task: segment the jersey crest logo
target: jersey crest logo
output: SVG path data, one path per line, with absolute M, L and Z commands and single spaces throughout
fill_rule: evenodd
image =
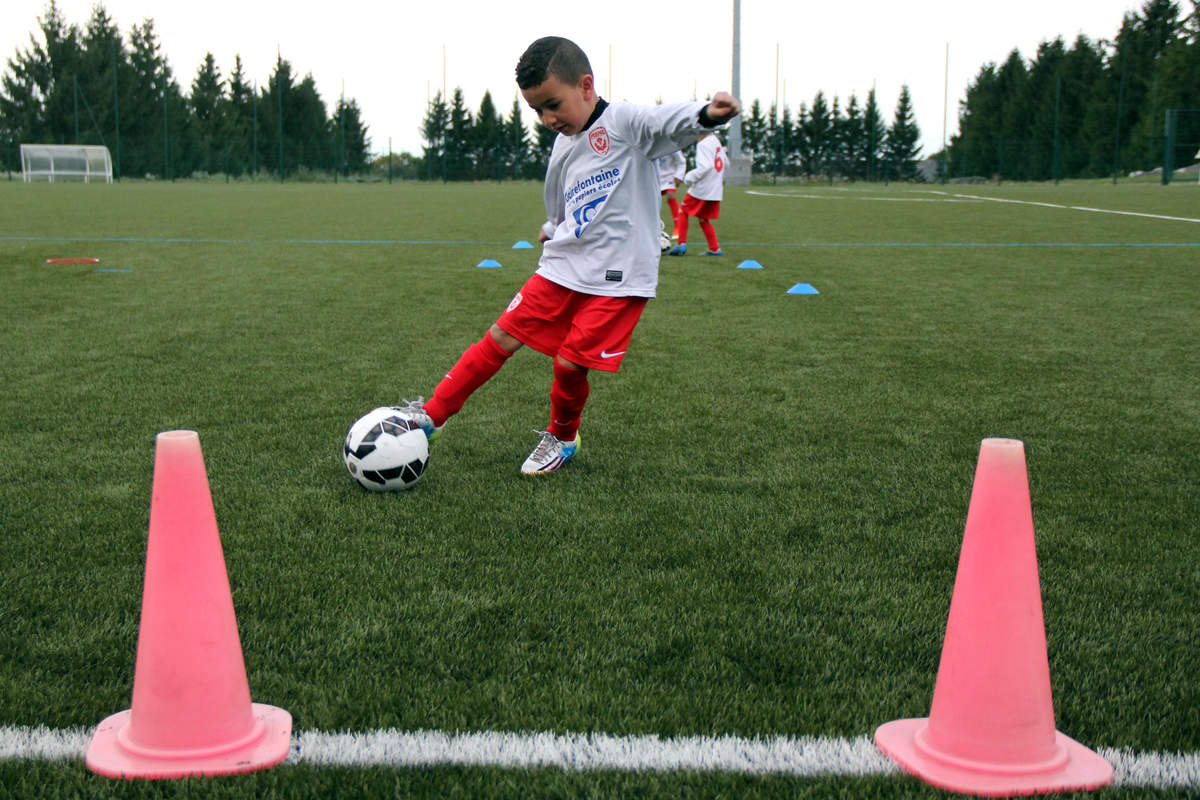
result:
M 588 138 L 589 143 L 596 154 L 600 156 L 606 156 L 610 148 L 610 142 L 608 134 L 604 127 L 599 127 L 589 133 Z

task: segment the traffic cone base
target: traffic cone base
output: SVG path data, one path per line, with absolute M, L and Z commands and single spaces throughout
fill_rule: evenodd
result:
M 193 776 L 212 776 L 250 772 L 279 764 L 287 757 L 290 749 L 292 718 L 287 711 L 265 704 L 251 703 L 254 724 L 250 734 L 236 741 L 205 749 L 157 749 L 140 746 L 128 740 L 127 732 L 132 710 L 125 710 L 103 720 L 96 730 L 85 757 L 87 767 L 98 774 L 114 778 L 166 779 Z
M 898 720 L 884 724 L 875 731 L 875 745 L 908 772 L 934 786 L 954 792 L 994 797 L 1040 793 L 1091 790 L 1113 783 L 1113 767 L 1100 755 L 1060 732 L 1055 731 L 1055 753 L 1050 759 L 1037 763 L 991 763 L 964 759 L 938 750 L 930 745 L 924 734 L 929 722 L 928 718 Z

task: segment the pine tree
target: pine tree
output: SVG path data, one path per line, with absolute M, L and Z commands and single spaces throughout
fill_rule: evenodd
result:
M 198 139 L 197 167 L 209 173 L 224 172 L 224 152 L 226 124 L 224 114 L 226 106 L 223 80 L 212 53 L 208 52 L 193 81 L 187 103 Z
M 363 173 L 368 167 L 370 140 L 367 134 L 367 127 L 362 121 L 360 108 L 353 98 L 340 97 L 335 107 L 335 111 L 329 122 L 329 137 L 334 146 L 334 166 L 344 175 Z
M 496 110 L 489 90 L 485 91 L 477 114 L 471 128 L 471 138 L 473 143 L 471 160 L 475 168 L 473 178 L 499 181 L 504 175 L 505 170 L 504 135 L 504 121 Z
M 804 171 L 808 176 L 821 176 L 827 173 L 835 146 L 833 139 L 833 116 L 823 91 L 818 90 L 808 113 L 804 132 L 807 144 L 808 158 Z
M 429 102 L 422 122 L 421 133 L 424 140 L 423 152 L 424 176 L 427 180 L 439 179 L 446 181 L 446 142 L 449 126 L 449 111 L 439 90 Z
M 1028 74 L 1024 58 L 1018 49 L 1013 49 L 997 73 L 997 90 L 999 94 L 1000 108 L 998 123 L 999 128 L 997 173 L 1003 178 L 1017 179 L 1021 175 L 1023 156 L 1027 143 L 1028 132 L 1030 125 L 1030 112 L 1026 105 Z
M 886 139 L 886 129 L 877 103 L 875 88 L 869 91 L 863 117 L 864 139 L 862 171 L 867 181 L 876 181 L 883 178 L 883 150 Z
M 766 133 L 766 122 L 759 99 L 754 99 L 742 124 L 743 142 L 744 152 L 752 158 L 752 172 L 760 172 L 765 171 L 766 159 L 765 143 Z
M 20 50 L 7 62 L 8 72 L 3 76 L 0 94 L 0 132 L 14 142 L 66 142 L 50 136 L 44 99 L 55 91 L 55 71 L 49 51 L 56 49 L 53 43 L 66 39 L 74 42 L 73 50 L 78 53 L 78 29 L 65 23 L 53 0 L 48 6 L 46 16 L 37 20 L 47 46 L 43 47 L 34 34 L 30 34 L 30 47 L 25 51 Z M 15 155 L 5 152 L 10 168 L 20 168 Z M 74 69 L 69 73 L 74 99 Z
M 472 145 L 472 117 L 465 105 L 461 87 L 456 87 L 449 111 L 449 123 L 446 137 L 445 152 L 445 176 L 447 180 L 457 181 L 471 179 L 473 170 Z
M 1066 56 L 1066 48 L 1063 39 L 1059 37 L 1052 41 L 1042 41 L 1030 66 L 1022 103 L 1029 112 L 1029 126 L 1026 132 L 1026 143 L 1018 177 L 1023 180 L 1045 181 L 1059 176 L 1062 77 Z
M 920 136 L 920 131 L 915 121 L 909 89 L 906 83 L 901 90 L 891 127 L 888 130 L 885 145 L 885 160 L 888 177 L 893 180 L 910 181 L 915 180 L 917 175 L 917 161 L 920 150 L 918 143 Z
M 1064 58 L 1062 72 L 1062 87 L 1059 114 L 1059 154 L 1060 176 L 1065 177 L 1101 176 L 1105 171 L 1089 170 L 1089 149 L 1087 145 L 1085 124 L 1089 107 L 1093 104 L 1095 95 L 1104 77 L 1103 53 L 1100 48 L 1087 37 L 1080 34 Z
M 514 97 L 513 103 L 508 117 L 504 123 L 503 135 L 507 177 L 514 180 L 526 177 L 530 162 L 530 147 L 527 130 L 522 120 L 522 108 L 518 98 Z
M 228 92 L 223 101 L 221 115 L 225 125 L 223 133 L 224 141 L 223 171 L 228 174 L 239 175 L 250 172 L 255 164 L 250 155 L 256 137 L 255 124 L 255 100 L 253 88 L 246 80 L 240 54 L 235 56 L 235 65 L 228 82 Z
M 532 177 L 539 179 L 544 178 L 553 146 L 558 134 L 552 129 L 545 126 L 540 121 L 535 124 L 535 138 L 533 154 L 534 162 Z
M 856 94 L 852 92 L 847 103 L 844 116 L 838 125 L 837 131 L 838 151 L 837 158 L 838 170 L 847 180 L 854 181 L 864 177 L 861 167 L 863 160 L 863 152 L 865 144 L 865 134 L 863 112 L 859 106 Z

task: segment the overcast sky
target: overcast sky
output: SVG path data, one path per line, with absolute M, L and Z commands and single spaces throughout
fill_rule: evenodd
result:
M 267 82 L 279 52 L 299 76 L 311 74 L 328 109 L 342 93 L 358 102 L 374 150 L 421 151 L 420 121 L 432 93 L 462 87 L 468 108 L 476 112 L 485 90 L 490 90 L 498 109 L 506 116 L 516 95 L 514 64 L 529 42 L 546 34 L 573 38 L 589 55 L 600 91 L 606 98 L 643 103 L 689 99 L 731 87 L 732 0 L 541 2 L 358 0 L 316 5 L 210 0 L 200 4 L 137 0 L 108 0 L 102 3 L 127 40 L 131 27 L 150 17 L 174 75 L 186 95 L 206 52 L 212 52 L 224 77 L 240 53 L 248 79 Z M 1125 13 L 1142 7 L 1138 0 L 1008 0 L 1004 2 L 849 0 L 822 3 L 781 0 L 741 0 L 741 95 L 747 106 L 756 97 L 767 107 L 777 96 L 793 109 L 812 100 L 818 89 L 846 100 L 853 91 L 862 104 L 873 85 L 886 121 L 891 120 L 902 84 L 909 84 L 926 156 L 941 148 L 943 136 L 956 132 L 957 104 L 984 62 L 1002 62 L 1015 46 L 1029 59 L 1040 42 L 1060 35 L 1070 44 L 1080 32 L 1094 39 L 1113 39 Z M 4 73 L 17 48 L 26 49 L 48 4 L 42 0 L 0 1 L 0 60 Z M 93 0 L 58 0 L 65 19 L 84 28 L 92 12 Z

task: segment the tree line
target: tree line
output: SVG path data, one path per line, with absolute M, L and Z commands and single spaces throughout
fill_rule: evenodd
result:
M 353 99 L 340 98 L 329 115 L 310 75 L 298 80 L 289 62 L 280 56 L 266 85 L 256 86 L 245 75 L 240 56 L 226 79 L 208 53 L 185 94 L 173 75 L 150 19 L 133 28 L 126 41 L 104 8 L 98 3 L 84 29 L 68 23 L 53 0 L 38 22 L 45 44 L 31 36 L 31 45 L 8 60 L 8 70 L 0 82 L 0 157 L 8 169 L 19 169 L 17 143 L 98 144 L 109 147 L 117 175 L 175 178 L 204 174 L 244 175 L 263 172 L 283 177 L 307 170 L 347 174 L 363 172 L 369 160 L 369 144 L 360 108 Z
M 916 122 L 908 86 L 903 87 L 891 125 L 884 124 L 872 89 L 862 107 L 853 93 L 843 109 L 836 97 L 831 105 L 819 91 L 810 107 L 802 104 L 795 119 L 786 105 L 780 115 L 774 103 L 766 114 L 758 100 L 753 101 L 742 120 L 743 155 L 751 158 L 753 172 L 790 176 L 831 176 L 867 180 L 911 180 L 916 177 L 920 132 Z M 542 177 L 556 133 L 537 122 L 529 132 L 522 122 L 520 101 L 515 98 L 507 118 L 499 115 L 489 92 L 485 92 L 477 114 L 466 108 L 461 88 L 456 88 L 448 104 L 438 92 L 428 103 L 421 130 L 424 145 L 418 169 L 422 178 L 440 180 L 498 180 L 508 178 L 538 178 Z M 717 132 L 727 145 L 727 128 Z
M 1115 39 L 1094 41 L 1081 34 L 1068 48 L 1061 37 L 1042 43 L 1029 62 L 1015 48 L 1002 65 L 985 64 L 967 89 L 959 110 L 959 133 L 951 139 L 948 154 L 950 176 L 995 177 L 1017 180 L 1046 180 L 1070 177 L 1103 177 L 1150 169 L 1163 165 L 1167 109 L 1190 109 L 1176 137 L 1175 165 L 1193 164 L 1200 145 L 1200 2 L 1190 0 L 1191 12 L 1185 15 L 1175 0 L 1147 0 L 1139 10 L 1126 13 Z
M 10 169 L 19 169 L 16 145 L 21 142 L 105 144 L 111 150 L 117 175 L 179 177 L 203 174 L 296 176 L 317 172 L 342 176 L 383 170 L 402 178 L 451 181 L 534 179 L 542 177 L 555 134 L 538 123 L 526 128 L 517 96 L 505 116 L 486 91 L 476 112 L 468 108 L 461 89 L 429 99 L 420 128 L 422 152 L 372 156 L 361 109 L 353 99 L 339 98 L 330 115 L 310 75 L 298 78 L 281 54 L 267 83 L 259 86 L 247 79 L 239 56 L 227 77 L 207 54 L 186 92 L 173 76 L 149 19 L 123 37 L 100 3 L 83 29 L 66 22 L 53 0 L 38 24 L 45 44 L 31 36 L 31 44 L 11 58 L 0 84 L 0 160 Z M 1042 44 L 1029 62 L 1015 48 L 1003 64 L 985 63 L 959 103 L 959 128 L 945 152 L 933 154 L 942 177 L 977 177 L 1033 180 L 1100 176 L 1149 169 L 1163 162 L 1166 111 L 1179 108 L 1172 157 L 1177 165 L 1190 163 L 1200 143 L 1200 0 L 1190 0 L 1186 16 L 1176 0 L 1146 0 L 1140 10 L 1126 13 L 1115 39 L 1093 41 L 1081 34 L 1069 48 L 1060 37 Z M 885 121 L 872 88 L 862 103 L 854 92 L 846 100 L 820 92 L 796 109 L 750 101 L 741 119 L 743 150 L 757 174 L 844 180 L 912 180 L 918 176 L 919 138 L 910 90 L 904 85 L 889 124 Z

